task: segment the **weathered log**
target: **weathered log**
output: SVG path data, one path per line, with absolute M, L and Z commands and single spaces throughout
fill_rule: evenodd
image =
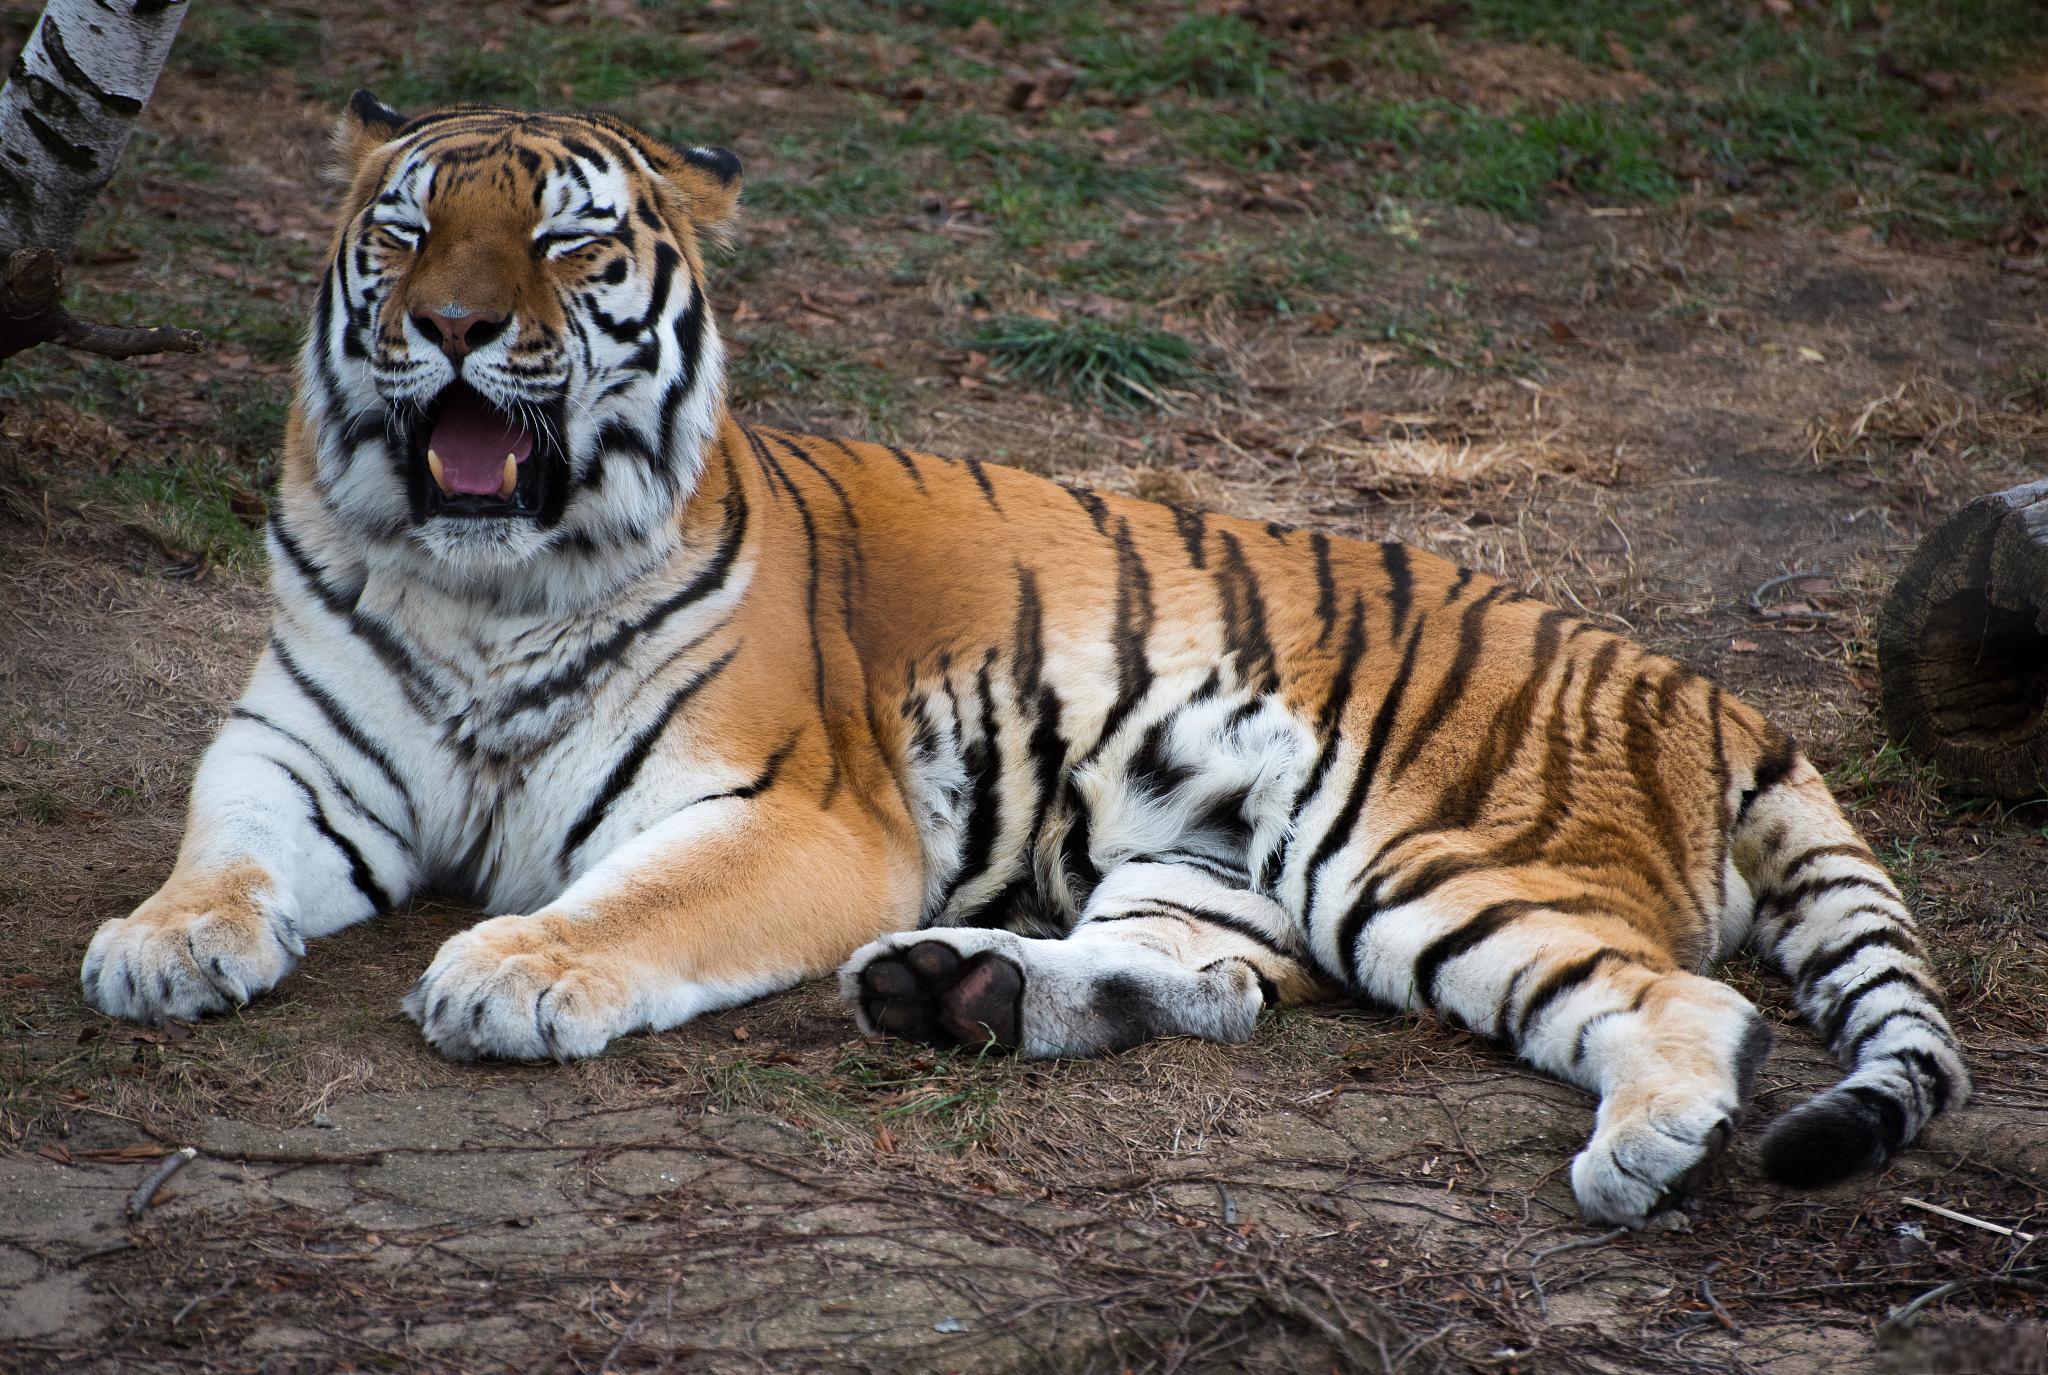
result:
M 2048 479 L 1975 499 L 1927 535 L 1913 553 L 1880 613 L 1877 630 L 1883 712 L 1892 736 L 1929 759 L 1946 777 L 2004 800 L 2025 802 L 2048 797 Z

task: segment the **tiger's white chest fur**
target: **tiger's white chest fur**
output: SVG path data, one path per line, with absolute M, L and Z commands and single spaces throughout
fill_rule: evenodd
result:
M 620 842 L 650 825 L 681 796 L 730 784 L 734 772 L 711 741 L 695 739 L 687 719 L 666 721 L 672 731 L 640 765 L 640 786 L 625 796 L 607 796 L 606 784 L 633 743 L 662 722 L 675 682 L 709 652 L 708 634 L 729 616 L 749 580 L 743 567 L 716 593 L 671 616 L 658 614 L 679 583 L 666 575 L 647 577 L 588 611 L 527 610 L 453 597 L 402 572 L 368 573 L 343 625 L 308 608 L 279 618 L 272 655 L 318 666 L 338 707 L 372 734 L 411 795 L 418 865 L 431 888 L 472 899 L 496 911 L 526 911 L 546 903 Z

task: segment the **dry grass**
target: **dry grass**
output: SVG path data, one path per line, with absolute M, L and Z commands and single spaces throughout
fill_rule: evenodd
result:
M 1384 492 L 1422 492 L 1451 495 L 1489 483 L 1558 469 L 1559 450 L 1553 438 L 1460 439 L 1448 440 L 1425 436 L 1396 436 L 1365 445 L 1324 438 L 1318 445 L 1320 451 L 1349 460 L 1349 474 L 1361 486 Z
M 2048 442 L 2048 417 L 1995 406 L 1946 383 L 1922 376 L 1911 378 L 1859 405 L 1835 409 L 1811 423 L 1808 434 L 1809 451 L 1817 466 L 1845 459 L 1870 459 L 1900 455 L 1909 463 L 1928 456 L 1954 457 L 1982 449 L 1987 455 L 2007 460 L 2025 446 Z

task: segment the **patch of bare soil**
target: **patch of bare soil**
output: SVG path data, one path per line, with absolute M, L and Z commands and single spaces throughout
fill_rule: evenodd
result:
M 1688 204 L 1641 215 L 1560 211 L 1535 227 L 1441 214 L 1378 264 L 1352 319 L 1306 320 L 1185 307 L 1234 382 L 1153 417 L 1111 418 L 1021 388 L 958 349 L 975 309 L 935 286 L 791 252 L 753 280 L 717 283 L 713 300 L 758 347 L 793 336 L 887 376 L 896 440 L 1358 536 L 1411 538 L 1639 636 L 1737 688 L 1805 739 L 1923 910 L 1981 1091 L 1882 1176 L 1812 1196 L 1771 1190 L 1750 1153 L 1755 1127 L 1834 1076 L 1776 987 L 1740 963 L 1730 974 L 1782 1024 L 1744 1140 L 1694 1210 L 1644 1233 L 1612 1237 L 1579 1225 L 1562 1168 L 1590 1127 L 1591 1101 L 1433 1023 L 1332 1007 L 1279 1014 L 1243 1049 L 1169 1042 L 1099 1063 L 1019 1064 L 861 1041 L 826 989 L 812 986 L 566 1067 L 455 1067 L 429 1054 L 395 1005 L 440 942 L 479 914 L 430 903 L 321 943 L 280 990 L 230 1020 L 150 1030 L 107 1023 L 82 1005 L 75 968 L 91 929 L 146 897 L 174 853 L 189 772 L 264 636 L 260 586 L 176 561 L 46 472 L 204 424 L 189 375 L 162 368 L 145 415 L 100 419 L 37 403 L 0 417 L 0 944 L 0 1368 L 25 1371 L 794 1370 L 1777 1372 L 2039 1370 L 2040 1245 L 1951 1215 L 2038 1235 L 2048 1223 L 2048 814 L 1945 795 L 1878 735 L 1870 619 L 1915 536 L 1968 497 L 2038 474 L 2048 454 L 2032 412 L 2008 404 L 1997 380 L 2048 358 L 2039 278 L 1978 256 L 1921 255 Z M 224 103 L 251 93 L 167 83 L 151 114 L 232 149 L 227 195 L 161 188 L 178 214 L 223 214 L 237 200 L 317 237 L 306 188 L 328 112 L 286 103 L 255 132 Z M 758 418 L 844 430 L 850 405 L 817 390 L 762 399 Z M 1230 193 L 1200 211 L 1247 244 L 1300 216 Z M 1764 618 L 1749 608 L 1760 584 L 1795 570 L 1804 615 Z M 132 1215 L 130 1198 L 166 1152 L 189 1144 L 200 1155 Z M 946 231 L 935 223 L 847 226 L 861 251 Z M 1382 309 L 1402 330 L 1352 328 Z
M 1561 106 L 1618 103 L 1639 97 L 1652 88 L 1648 78 L 1633 70 L 1598 70 L 1556 50 L 1528 44 L 1501 43 L 1463 45 L 1447 57 L 1447 81 L 1431 93 L 1498 113 L 1524 106 L 1551 111 Z

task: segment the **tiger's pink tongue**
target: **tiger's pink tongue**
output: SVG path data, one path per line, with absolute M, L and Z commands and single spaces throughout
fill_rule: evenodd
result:
M 521 464 L 532 454 L 532 436 L 512 418 L 490 406 L 481 396 L 466 387 L 460 387 L 445 401 L 428 440 L 429 451 L 440 460 L 439 484 L 451 494 L 496 495 L 502 490 L 505 462 L 508 455 Z

